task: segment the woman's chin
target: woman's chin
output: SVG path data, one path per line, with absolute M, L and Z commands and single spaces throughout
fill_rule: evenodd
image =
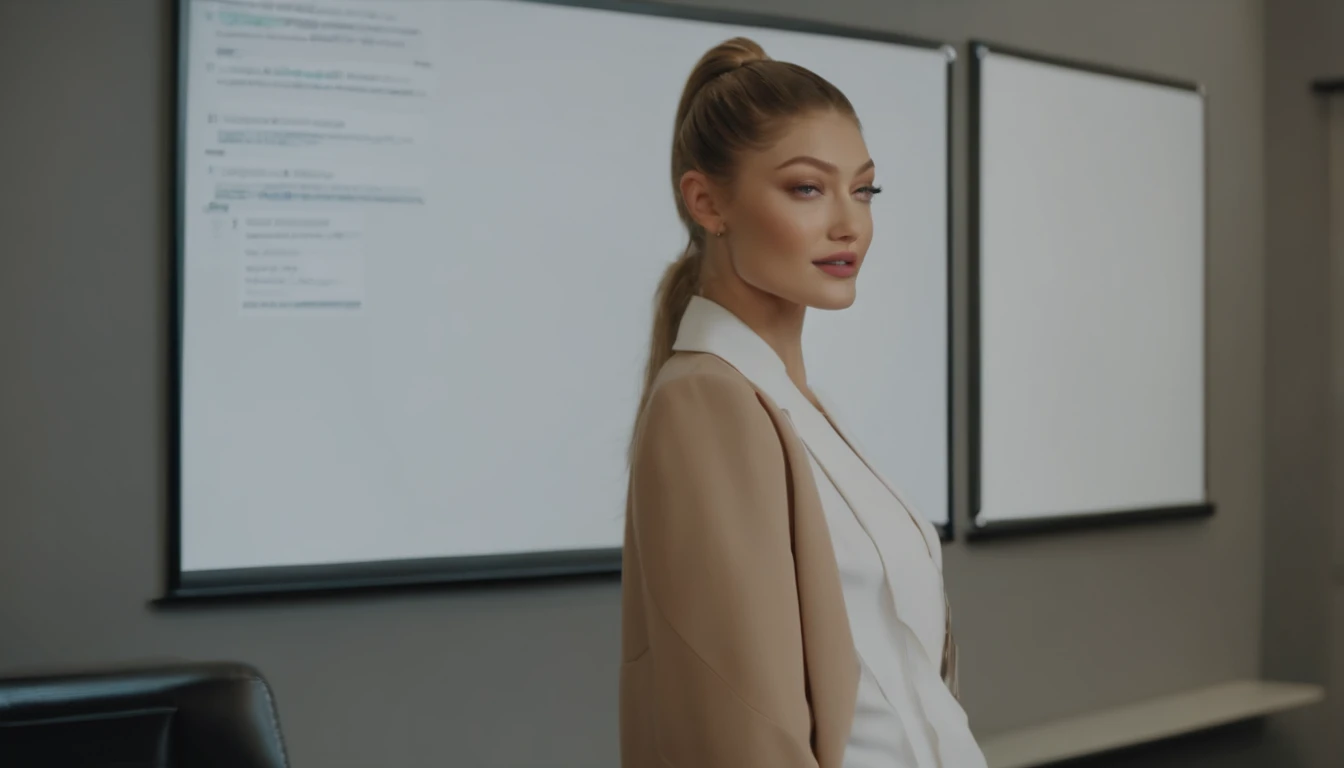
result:
M 845 310 L 854 304 L 856 297 L 856 291 L 853 279 L 838 284 L 827 286 L 820 290 L 815 291 L 806 303 L 809 307 L 820 310 Z

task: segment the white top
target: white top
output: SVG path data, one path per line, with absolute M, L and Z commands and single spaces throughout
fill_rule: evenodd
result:
M 946 619 L 940 541 L 932 524 L 909 507 L 883 478 L 874 472 L 837 425 L 822 412 L 792 383 L 781 359 L 765 341 L 724 307 L 701 297 L 694 297 L 682 319 L 674 350 L 714 353 L 739 371 L 784 410 L 807 449 L 835 550 L 845 602 L 861 670 L 856 711 L 844 761 L 845 768 L 985 768 L 985 759 L 970 731 L 964 711 L 939 675 Z

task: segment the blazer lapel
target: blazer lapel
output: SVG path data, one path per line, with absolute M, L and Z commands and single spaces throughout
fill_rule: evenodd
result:
M 848 448 L 897 501 L 906 512 L 921 533 L 927 551 L 941 567 L 941 549 L 935 556 L 935 547 L 939 547 L 937 534 L 930 522 L 920 516 L 917 510 L 908 503 L 905 498 L 878 468 L 866 456 L 859 445 L 836 417 L 836 412 L 828 398 L 819 392 L 813 392 L 826 412 L 825 417 L 832 428 Z
M 724 307 L 702 297 L 694 296 L 683 316 L 673 347 L 674 351 L 690 351 L 714 354 L 739 371 L 780 408 L 786 410 L 797 407 L 799 399 L 806 403 L 806 399 L 793 384 L 781 359 L 771 346 L 748 326 Z
M 793 486 L 793 543 L 809 698 L 814 718 L 814 751 L 820 768 L 841 768 L 856 706 L 860 670 L 848 617 L 833 545 L 806 449 L 782 410 L 774 407 L 769 409 L 783 443 Z
M 936 532 L 928 521 L 919 517 L 916 510 L 907 503 L 904 498 L 878 469 L 866 458 L 860 447 L 834 418 L 834 410 L 827 398 L 818 393 L 817 398 L 822 404 L 834 429 L 859 459 L 887 489 L 906 511 L 922 532 L 926 548 L 941 570 L 942 561 L 941 546 Z M 940 662 L 940 675 L 956 699 L 960 697 L 958 671 L 958 647 L 952 630 L 950 601 L 945 588 L 943 592 L 944 612 L 944 640 Z
M 814 720 L 813 747 L 820 768 L 841 768 L 856 706 L 860 669 L 829 528 L 807 450 L 788 411 L 812 406 L 790 380 L 782 361 L 768 344 L 725 308 L 700 297 L 694 297 L 682 320 L 673 350 L 714 354 L 744 375 L 760 393 L 783 443 L 792 488 L 791 523 L 797 587 L 809 699 Z

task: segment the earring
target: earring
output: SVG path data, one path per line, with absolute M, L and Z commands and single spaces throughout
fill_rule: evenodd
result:
M 726 225 L 723 225 L 716 233 L 716 237 L 722 238 L 726 231 Z

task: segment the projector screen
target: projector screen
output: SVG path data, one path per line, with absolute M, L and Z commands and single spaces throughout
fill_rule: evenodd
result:
M 972 288 L 973 320 L 972 512 L 975 529 L 1015 530 L 1208 512 L 1205 466 L 1205 135 L 1203 93 L 1197 86 L 1120 73 L 976 43 L 972 45 Z
M 928 517 L 946 526 L 950 501 L 948 362 L 948 143 L 952 49 L 906 38 L 773 20 L 622 3 L 621 10 L 513 0 L 314 2 L 181 0 L 177 415 L 169 583 L 170 598 L 619 570 L 627 476 L 625 451 L 633 424 L 658 277 L 685 244 L 668 172 L 674 112 L 685 78 L 704 51 L 735 34 L 753 37 L 772 57 L 805 65 L 841 86 L 857 107 L 884 192 L 874 203 L 875 236 L 851 311 L 810 314 L 805 341 L 812 380 L 836 403 L 875 465 Z

